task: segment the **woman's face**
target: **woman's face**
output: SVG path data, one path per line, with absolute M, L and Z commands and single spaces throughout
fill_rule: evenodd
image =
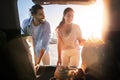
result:
M 70 24 L 72 23 L 74 15 L 74 12 L 72 11 L 70 11 L 66 13 L 64 17 L 65 21 L 65 23 Z

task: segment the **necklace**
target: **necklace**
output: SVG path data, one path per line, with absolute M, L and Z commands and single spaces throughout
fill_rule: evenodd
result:
M 60 30 L 62 38 L 64 39 L 62 40 L 68 40 L 70 36 L 70 34 L 72 30 L 72 24 L 69 25 L 69 27 L 68 25 L 66 29 L 62 29 Z

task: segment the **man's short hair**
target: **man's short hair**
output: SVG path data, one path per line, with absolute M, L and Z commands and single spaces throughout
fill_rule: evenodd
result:
M 40 5 L 38 4 L 36 4 L 32 6 L 30 10 L 31 14 L 36 14 L 37 12 L 37 10 L 42 9 L 44 8 Z

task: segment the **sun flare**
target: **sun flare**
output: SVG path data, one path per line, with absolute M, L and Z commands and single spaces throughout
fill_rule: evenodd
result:
M 88 41 L 97 42 L 101 42 L 99 43 L 103 42 L 102 39 L 102 32 L 103 20 L 104 22 L 103 17 L 103 15 L 104 11 L 103 13 L 104 8 L 103 4 L 103 0 L 96 0 L 96 1 L 95 3 L 88 6 L 86 6 L 82 7 L 80 11 L 77 12 L 77 10 L 76 13 L 76 15 L 74 21 L 75 23 L 79 24 L 81 29 L 83 38 L 87 40 Z M 79 68 L 80 68 L 84 67 L 82 65 L 82 56 L 80 59 Z M 78 9 L 78 7 L 75 7 L 76 10 Z M 81 52 L 82 50 L 82 45 L 81 47 Z
M 81 30 L 82 32 L 83 38 L 85 38 L 87 40 L 92 37 L 93 38 L 98 39 L 102 39 L 102 34 L 101 36 L 102 32 L 103 18 L 103 7 L 104 9 L 103 4 L 103 0 L 96 0 L 96 2 L 95 3 L 88 6 L 86 6 L 82 7 L 80 11 L 76 11 L 76 14 L 74 22 L 80 25 Z M 75 7 L 76 10 L 79 10 L 78 7 Z

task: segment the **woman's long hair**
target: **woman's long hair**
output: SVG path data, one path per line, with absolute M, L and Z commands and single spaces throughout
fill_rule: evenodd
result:
M 75 11 L 71 8 L 69 7 L 64 10 L 64 11 L 62 20 L 59 24 L 56 29 L 60 28 L 65 22 L 64 17 L 69 11 L 73 11 L 73 12 Z

